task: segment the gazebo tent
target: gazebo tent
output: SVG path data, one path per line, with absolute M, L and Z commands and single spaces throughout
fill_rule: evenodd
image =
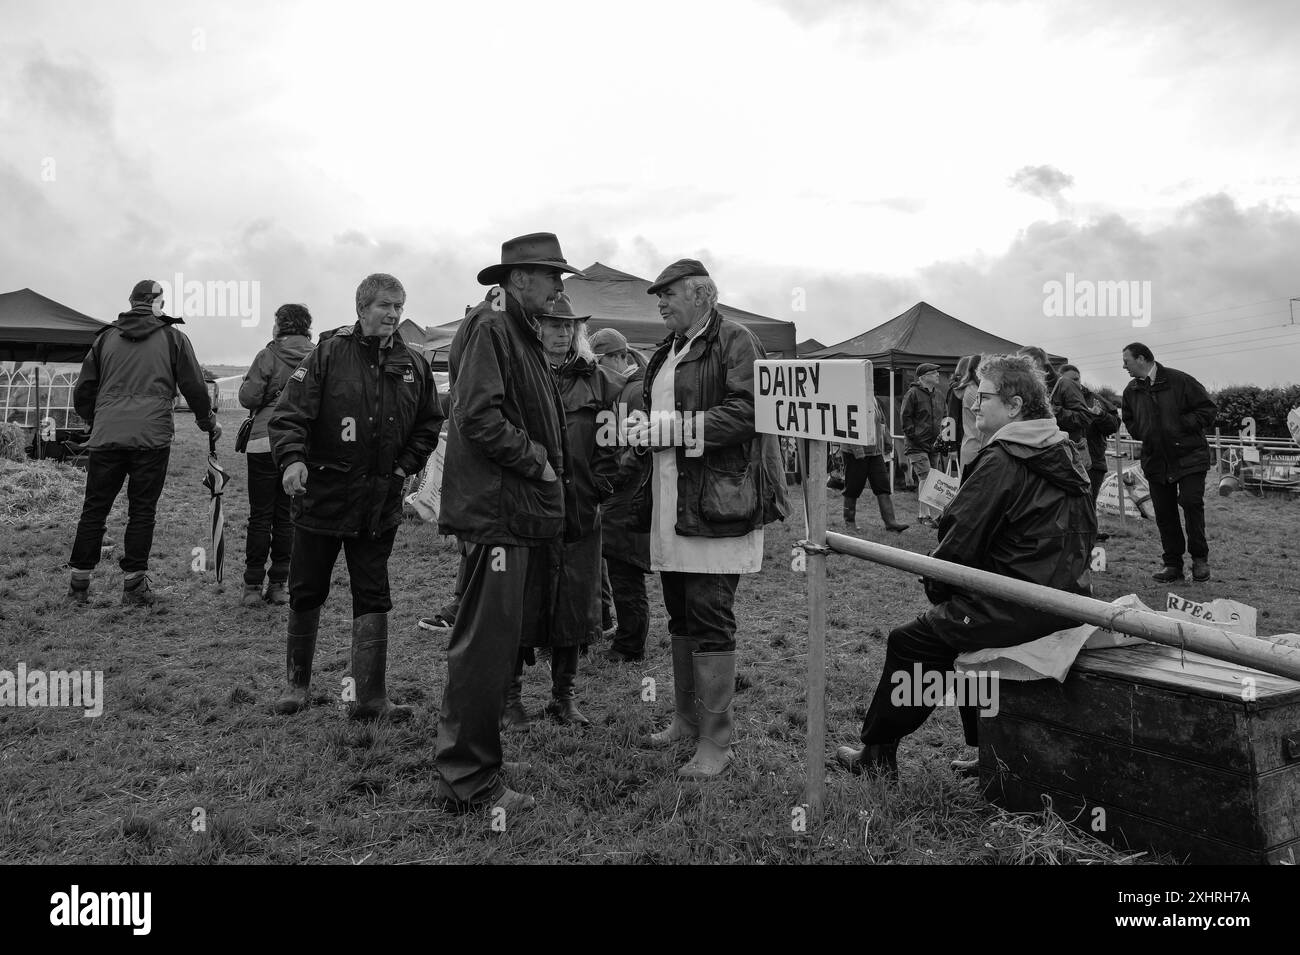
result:
M 914 378 L 917 367 L 923 363 L 936 363 L 945 377 L 950 377 L 961 357 L 974 354 L 1014 353 L 1022 346 L 966 323 L 922 301 L 889 321 L 847 340 L 799 356 L 806 359 L 865 358 L 874 362 L 876 395 L 888 393 L 891 434 L 896 433 L 896 417 L 901 398 Z M 1067 359 L 1048 353 L 1054 364 L 1064 363 Z
M 651 281 L 615 270 L 598 262 L 585 269 L 583 276 L 572 275 L 564 280 L 564 286 L 576 315 L 592 315 L 589 325 L 591 331 L 612 327 L 623 334 L 633 348 L 649 349 L 659 344 L 666 336 L 666 329 L 658 313 L 656 298 L 646 293 Z M 718 309 L 722 316 L 745 326 L 757 335 L 769 358 L 795 358 L 795 327 L 793 323 L 763 316 L 719 303 Z M 453 334 L 460 324 L 458 320 L 428 330 L 427 334 L 449 331 Z
M 796 351 L 798 356 L 803 357 L 811 352 L 818 351 L 827 347 L 818 340 L 810 338 L 796 344 Z
M 33 440 L 36 456 L 41 456 L 40 364 L 51 362 L 80 362 L 106 324 L 24 287 L 17 291 L 0 294 L 0 361 L 36 362 L 36 435 Z

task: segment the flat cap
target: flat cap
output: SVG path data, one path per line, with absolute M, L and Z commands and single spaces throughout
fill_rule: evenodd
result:
M 922 363 L 917 367 L 916 374 L 918 378 L 930 372 L 940 371 L 940 366 L 933 363 Z
M 628 341 L 620 332 L 612 328 L 605 328 L 596 332 L 589 337 L 589 343 L 595 355 L 599 357 L 611 353 L 628 350 Z
M 149 302 L 163 293 L 161 287 L 155 280 L 141 280 L 135 284 L 130 295 L 130 302 Z
M 700 261 L 692 259 L 680 259 L 665 268 L 647 290 L 648 294 L 655 295 L 668 286 L 679 279 L 691 276 L 709 277 L 709 273 Z

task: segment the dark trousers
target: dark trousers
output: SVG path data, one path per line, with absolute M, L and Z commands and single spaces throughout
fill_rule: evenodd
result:
M 1208 558 L 1208 545 L 1205 534 L 1204 491 L 1206 472 L 1202 471 L 1187 475 L 1173 483 L 1149 482 L 1149 488 L 1163 549 L 1163 563 L 1167 566 L 1182 568 L 1184 550 L 1194 559 Z M 1186 526 L 1186 537 L 1180 522 L 1179 512 L 1181 506 Z
M 643 657 L 649 628 L 648 601 L 645 582 L 645 571 L 634 565 L 615 558 L 605 558 L 617 620 L 617 630 L 611 647 L 627 656 Z
M 601 624 L 602 630 L 607 630 L 614 625 L 614 613 L 613 592 L 610 571 L 602 559 L 601 572 Z
M 899 672 L 907 676 L 903 686 L 915 688 L 915 664 L 921 664 L 922 679 L 928 679 L 925 675 L 933 671 L 942 676 L 952 669 L 959 651 L 942 640 L 921 616 L 912 622 L 892 630 L 888 638 L 885 662 L 877 689 L 868 709 L 861 731 L 861 741 L 866 745 L 894 743 L 918 729 L 930 715 L 933 707 L 916 702 L 909 692 L 908 701 L 900 706 L 894 698 L 895 689 L 899 684 L 894 675 Z M 978 745 L 978 707 L 962 705 L 959 709 L 967 745 Z
M 740 574 L 706 574 L 663 571 L 661 577 L 665 608 L 669 617 L 669 632 L 675 638 L 692 640 L 696 652 L 726 652 L 735 650 L 735 622 L 733 604 Z
M 1101 469 L 1092 469 L 1088 471 L 1091 485 L 1091 495 L 1094 509 L 1098 499 L 1101 486 L 1108 473 L 1107 469 L 1103 468 Z
M 260 585 L 266 573 L 266 562 L 269 554 L 271 561 L 269 579 L 274 582 L 285 582 L 288 577 L 294 530 L 290 514 L 290 499 L 283 489 L 280 474 L 274 463 L 272 453 L 247 453 L 248 492 L 250 509 L 246 534 L 246 564 L 243 582 L 248 585 Z
M 886 495 L 891 493 L 888 476 L 883 457 L 879 455 L 869 455 L 858 459 L 847 452 L 844 456 L 845 480 L 844 497 L 848 499 L 857 499 L 869 481 L 873 495 Z
M 308 611 L 324 605 L 330 591 L 332 571 L 341 547 L 344 551 L 349 574 L 354 619 L 370 613 L 387 613 L 392 607 L 389 591 L 388 563 L 397 530 L 396 526 L 377 537 L 362 536 L 347 538 L 314 533 L 295 526 L 288 580 L 290 609 L 296 612 Z
M 524 614 L 538 614 L 543 609 L 536 598 L 545 592 L 547 564 L 545 548 L 470 543 L 463 561 L 465 588 L 447 650 L 447 672 L 437 734 L 436 758 L 440 794 L 444 799 L 466 807 L 498 799 L 506 787 L 499 775 L 503 759 L 499 725 L 506 691 L 515 671 Z
M 69 562 L 71 568 L 92 571 L 99 562 L 107 517 L 123 485 L 127 483 L 128 517 L 124 540 L 124 553 L 118 564 L 125 573 L 146 571 L 154 533 L 157 504 L 166 479 L 170 450 L 170 446 L 156 449 L 138 450 L 103 449 L 91 451 L 88 456 L 86 485 L 83 508 Z
M 452 598 L 437 614 L 452 625 L 457 618 L 468 575 L 466 556 L 466 545 L 462 543 L 458 545 L 460 554 L 456 581 Z

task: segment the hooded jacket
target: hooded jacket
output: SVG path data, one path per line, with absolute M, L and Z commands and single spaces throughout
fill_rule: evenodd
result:
M 451 344 L 448 354 L 451 398 L 439 524 L 440 531 L 471 543 L 489 545 L 542 546 L 558 540 L 565 532 L 565 480 L 569 480 L 564 410 L 535 319 L 528 317 L 513 296 L 490 290 L 487 297 L 465 317 Z M 555 481 L 542 480 L 548 462 L 557 476 Z M 504 297 L 505 310 L 493 307 Z
M 649 534 L 633 530 L 635 519 L 633 498 L 638 488 L 636 479 L 640 474 L 640 457 L 633 448 L 622 448 L 619 457 L 619 470 L 613 479 L 615 491 L 602 506 L 602 546 L 605 557 L 621 560 L 644 571 L 650 571 Z M 643 388 L 645 369 L 638 366 L 625 380 L 617 399 L 616 412 L 621 422 L 631 411 L 645 411 Z
M 976 457 L 956 496 L 939 520 L 939 544 L 932 557 L 1085 596 L 1091 592 L 1090 559 L 1097 529 L 1089 478 L 1071 443 L 1051 418 L 1014 422 L 997 431 Z M 939 635 L 959 652 L 979 648 L 1017 645 L 1075 625 L 1076 621 L 927 579 L 926 594 L 935 604 L 924 616 Z
M 1119 427 L 1119 418 L 1115 407 L 1102 395 L 1084 389 L 1084 398 L 1091 405 L 1094 401 L 1101 407 L 1101 413 L 1092 417 L 1085 432 L 1090 456 L 1089 471 L 1108 471 L 1106 460 L 1108 437 L 1116 433 Z
M 1146 376 L 1130 381 L 1122 394 L 1122 419 L 1132 437 L 1142 442 L 1140 457 L 1143 472 L 1149 482 L 1172 483 L 1189 474 L 1208 471 L 1210 464 L 1210 453 L 1204 431 L 1214 426 L 1218 408 L 1200 383 L 1190 375 L 1157 363 L 1154 383 Z
M 300 461 L 309 469 L 305 494 L 292 499 L 294 525 L 312 533 L 340 537 L 379 536 L 400 523 L 403 476 L 418 473 L 437 444 L 441 425 L 437 388 L 425 358 L 407 346 L 396 332 L 385 352 L 376 337 L 363 336 L 358 323 L 321 342 L 289 379 L 274 408 L 268 426 L 275 463 L 280 472 Z
M 309 335 L 286 335 L 272 341 L 258 353 L 241 383 L 238 396 L 241 406 L 255 413 L 249 440 L 256 440 L 268 436 L 268 425 L 278 396 L 284 389 L 290 377 L 312 351 L 313 345 Z
M 601 505 L 611 494 L 618 470 L 620 447 L 608 439 L 608 421 L 615 413 L 623 376 L 574 354 L 557 371 L 558 388 L 565 414 L 571 480 L 566 485 L 566 540 L 575 541 L 588 535 L 600 526 Z
M 138 304 L 98 334 L 83 363 L 74 394 L 74 409 L 91 429 L 88 450 L 113 449 L 144 450 L 171 446 L 174 435 L 174 401 L 178 391 L 183 394 L 201 430 L 209 433 L 217 423 L 210 394 L 188 337 L 174 326 L 176 320 L 166 316 L 156 316 L 148 304 Z
M 905 439 L 905 454 L 923 453 L 930 454 L 935 452 L 935 442 L 939 439 L 941 422 L 945 414 L 946 400 L 937 387 L 927 391 L 918 380 L 912 383 L 902 402 L 900 413 L 900 421 Z

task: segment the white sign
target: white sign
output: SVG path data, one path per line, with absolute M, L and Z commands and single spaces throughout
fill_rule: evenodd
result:
M 1257 608 L 1230 599 L 1220 598 L 1204 603 L 1191 600 L 1168 592 L 1165 615 L 1183 618 L 1249 637 L 1256 637 Z
M 876 443 L 876 423 L 872 363 L 864 358 L 816 361 L 790 360 L 761 360 L 755 362 L 755 429 L 760 433 L 827 441 L 843 444 L 871 445 Z

